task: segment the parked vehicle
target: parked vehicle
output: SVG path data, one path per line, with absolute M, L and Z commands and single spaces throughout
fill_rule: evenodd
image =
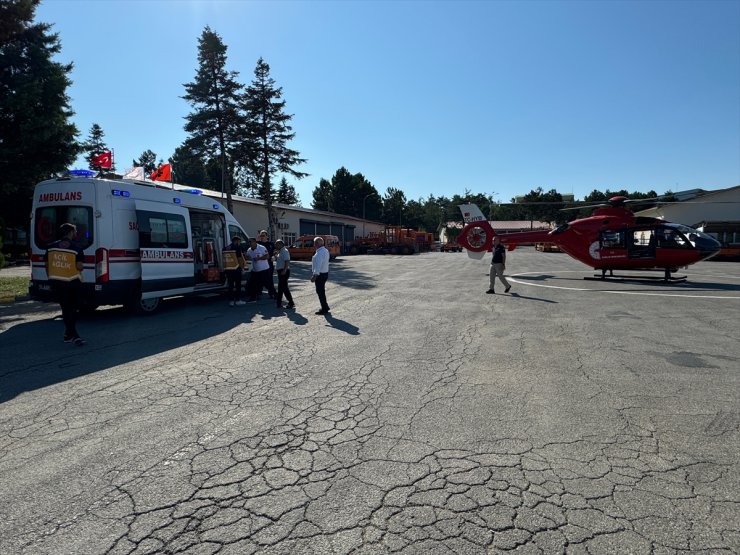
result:
M 434 244 L 433 233 L 418 231 L 398 226 L 389 226 L 380 232 L 373 232 L 362 238 L 356 238 L 350 250 L 351 254 L 365 254 L 369 253 L 380 254 L 413 254 L 417 252 L 427 252 L 431 250 Z
M 313 242 L 317 235 L 302 235 L 288 248 L 290 254 L 291 260 L 311 260 L 315 251 Z M 324 239 L 324 245 L 330 253 L 330 259 L 335 259 L 340 253 L 340 245 L 339 238 L 334 235 L 318 235 Z
M 557 244 L 548 242 L 542 242 L 540 243 L 535 243 L 535 249 L 542 252 L 563 252 Z
M 219 292 L 225 288 L 222 250 L 236 234 L 246 239 L 246 234 L 236 220 L 221 204 L 199 194 L 198 190 L 143 181 L 73 177 L 44 181 L 35 186 L 31 226 L 31 252 L 32 276 L 28 291 L 34 300 L 51 301 L 51 289 L 44 258 L 47 245 L 56 239 L 57 230 L 62 223 L 68 222 L 77 225 L 77 241 L 84 250 L 85 257 L 82 275 L 84 304 L 91 307 L 122 304 L 145 314 L 155 311 L 164 297 L 192 294 Z
M 454 240 L 450 240 L 445 243 L 441 244 L 440 249 L 441 252 L 462 252 L 462 247 Z

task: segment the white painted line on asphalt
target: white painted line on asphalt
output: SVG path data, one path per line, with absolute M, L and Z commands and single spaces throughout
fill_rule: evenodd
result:
M 670 297 L 690 298 L 713 299 L 740 299 L 740 296 L 698 295 L 670 293 L 621 291 L 615 290 L 606 290 L 572 287 L 559 286 L 536 283 L 526 280 L 518 280 L 515 278 L 519 276 L 538 275 L 542 275 L 543 272 L 528 272 L 511 275 L 506 278 L 515 283 L 537 287 L 566 290 L 627 295 Z M 579 271 L 557 271 L 555 272 L 547 272 L 548 275 L 552 275 L 566 273 L 584 273 Z

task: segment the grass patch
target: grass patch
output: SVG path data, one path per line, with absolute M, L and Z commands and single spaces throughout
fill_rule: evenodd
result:
M 0 277 L 0 302 L 10 302 L 14 301 L 16 296 L 28 295 L 28 289 L 29 279 L 26 277 Z

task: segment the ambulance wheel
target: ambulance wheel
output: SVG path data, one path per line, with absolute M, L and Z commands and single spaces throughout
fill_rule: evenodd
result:
M 127 309 L 134 314 L 145 315 L 154 313 L 159 307 L 161 300 L 160 298 L 154 298 L 144 299 L 139 298 L 132 300 L 125 305 Z
M 159 308 L 161 299 L 157 297 L 156 298 L 142 299 L 137 303 L 137 309 L 139 313 L 146 314 L 150 314 L 154 312 Z

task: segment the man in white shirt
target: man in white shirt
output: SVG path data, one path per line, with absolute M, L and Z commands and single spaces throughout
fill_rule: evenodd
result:
M 323 315 L 330 313 L 330 309 L 326 301 L 325 286 L 328 279 L 330 252 L 325 248 L 323 238 L 319 237 L 314 237 L 314 243 L 315 253 L 312 258 L 312 274 L 311 281 L 315 283 L 316 291 L 322 308 L 314 314 Z
M 269 256 L 268 251 L 265 247 L 257 243 L 257 239 L 253 237 L 249 239 L 250 248 L 244 254 L 251 262 L 251 271 L 248 284 L 249 294 L 249 298 L 247 302 L 255 302 L 257 294 L 261 292 L 263 286 L 270 290 L 267 281 L 272 281 L 272 277 L 268 260 Z

